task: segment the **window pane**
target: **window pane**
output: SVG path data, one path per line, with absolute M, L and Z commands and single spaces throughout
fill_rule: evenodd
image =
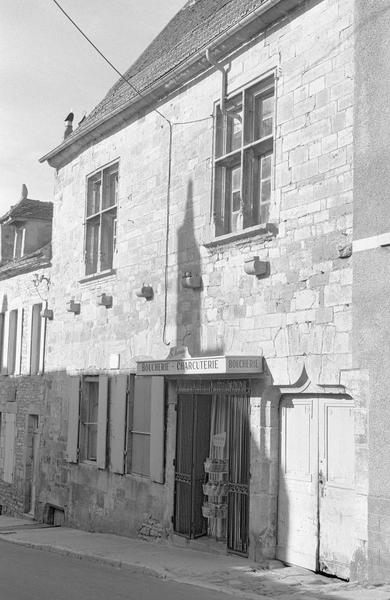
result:
M 131 471 L 135 473 L 148 476 L 150 473 L 150 435 L 142 435 L 134 433 L 132 435 L 132 466 Z
M 85 383 L 82 406 L 81 404 L 81 415 L 83 426 L 82 430 L 83 434 L 82 446 L 84 450 L 82 458 L 86 460 L 96 461 L 97 453 L 97 430 L 98 412 L 99 390 L 99 385 L 98 381 L 90 381 Z
M 104 209 L 117 204 L 118 186 L 118 176 L 117 165 L 105 170 L 103 174 L 103 190 L 102 209 Z
M 227 188 L 229 191 L 228 201 L 230 217 L 230 232 L 236 231 L 242 228 L 242 221 L 240 224 L 241 214 L 241 166 L 238 166 L 231 169 L 227 169 L 227 175 L 229 180 Z
M 98 382 L 89 382 L 88 385 L 88 423 L 97 423 L 98 419 L 98 406 L 99 390 L 99 386 Z
M 101 187 L 101 177 L 100 172 L 98 175 L 91 177 L 88 181 L 88 186 L 87 209 L 87 217 L 100 211 Z
M 112 268 L 113 261 L 114 245 L 115 234 L 116 216 L 116 210 L 107 213 L 103 213 L 102 218 L 102 222 L 101 226 L 102 228 L 101 251 L 101 270 L 104 270 Z
M 273 118 L 274 100 L 272 95 L 267 97 L 257 97 L 255 101 L 255 139 L 260 139 L 272 135 L 273 131 Z
M 226 104 L 226 108 L 232 116 L 225 116 L 225 120 L 227 133 L 226 146 L 226 154 L 240 148 L 242 144 L 242 112 L 241 95 Z
M 98 272 L 97 271 L 98 265 L 99 232 L 100 229 L 99 224 L 99 219 L 98 217 L 87 222 L 86 239 L 86 275 Z
M 96 461 L 97 455 L 97 425 L 88 425 L 86 429 L 87 429 L 87 437 L 86 460 Z
M 25 228 L 20 228 L 20 227 L 15 229 L 14 253 L 14 258 L 17 259 L 22 257 L 24 253 L 23 243 L 25 234 Z
M 260 164 L 259 192 L 260 208 L 260 222 L 263 223 L 267 222 L 269 217 L 269 208 L 271 197 L 271 172 L 272 154 L 268 154 L 263 156 L 259 158 Z

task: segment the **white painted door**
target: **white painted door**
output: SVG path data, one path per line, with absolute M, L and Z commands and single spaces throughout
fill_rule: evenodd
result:
M 355 546 L 354 502 L 355 498 L 354 485 L 354 414 L 352 401 L 325 400 L 320 404 L 319 421 L 319 430 L 321 434 L 319 438 L 319 516 L 320 520 L 319 533 L 319 571 L 332 574 L 345 579 L 349 579 L 349 566 Z
M 278 544 L 277 555 L 280 560 L 314 570 L 319 570 L 345 578 L 349 578 L 349 564 L 352 557 L 354 542 L 353 510 L 354 506 L 354 432 L 353 401 L 343 399 L 305 398 L 295 399 L 281 400 L 281 435 L 278 519 Z
M 316 408 L 315 400 L 308 398 L 302 399 L 284 399 L 281 404 L 281 441 L 278 518 L 278 558 L 285 562 L 299 565 L 312 570 L 316 570 L 317 562 L 318 532 L 318 437 L 314 412 Z

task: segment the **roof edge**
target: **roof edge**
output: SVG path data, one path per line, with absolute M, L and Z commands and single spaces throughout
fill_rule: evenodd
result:
M 177 89 L 182 85 L 202 73 L 215 70 L 205 58 L 205 50 L 208 49 L 217 54 L 216 58 L 220 60 L 231 52 L 248 42 L 239 37 L 227 50 L 224 42 L 245 28 L 252 29 L 252 37 L 269 26 L 272 22 L 284 17 L 294 9 L 306 2 L 306 0 L 267 0 L 243 19 L 195 52 L 189 58 L 166 73 L 147 88 L 140 90 L 141 95 L 134 98 L 97 122 L 92 124 L 64 141 L 39 159 L 40 163 L 46 162 L 54 168 L 60 168 L 91 144 L 104 138 L 108 131 L 112 130 L 116 125 L 133 116 L 139 111 L 157 102 Z M 258 27 L 250 27 L 257 21 Z

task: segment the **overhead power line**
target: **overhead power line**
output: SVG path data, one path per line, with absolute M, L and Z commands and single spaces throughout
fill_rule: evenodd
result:
M 57 0 L 52 0 L 57 7 L 79 32 L 84 38 L 104 60 L 134 92 L 142 98 L 145 98 L 145 95 L 125 77 L 105 55 L 65 10 Z M 182 125 L 205 121 L 212 118 L 212 114 L 204 118 L 182 122 L 173 122 L 160 111 L 156 108 L 151 109 L 165 120 L 170 126 L 175 125 Z

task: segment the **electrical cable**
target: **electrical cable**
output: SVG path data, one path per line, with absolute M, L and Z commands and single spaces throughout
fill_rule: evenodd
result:
M 126 78 L 105 55 L 94 43 L 89 37 L 64 9 L 57 0 L 52 0 L 54 3 L 64 15 L 68 19 L 84 38 L 95 50 L 103 59 L 119 76 L 125 83 L 129 85 L 132 90 L 142 98 L 146 97 L 143 93 Z M 205 121 L 214 117 L 211 115 L 200 119 L 183 122 L 173 122 L 160 111 L 155 108 L 151 109 L 171 125 L 182 125 Z

